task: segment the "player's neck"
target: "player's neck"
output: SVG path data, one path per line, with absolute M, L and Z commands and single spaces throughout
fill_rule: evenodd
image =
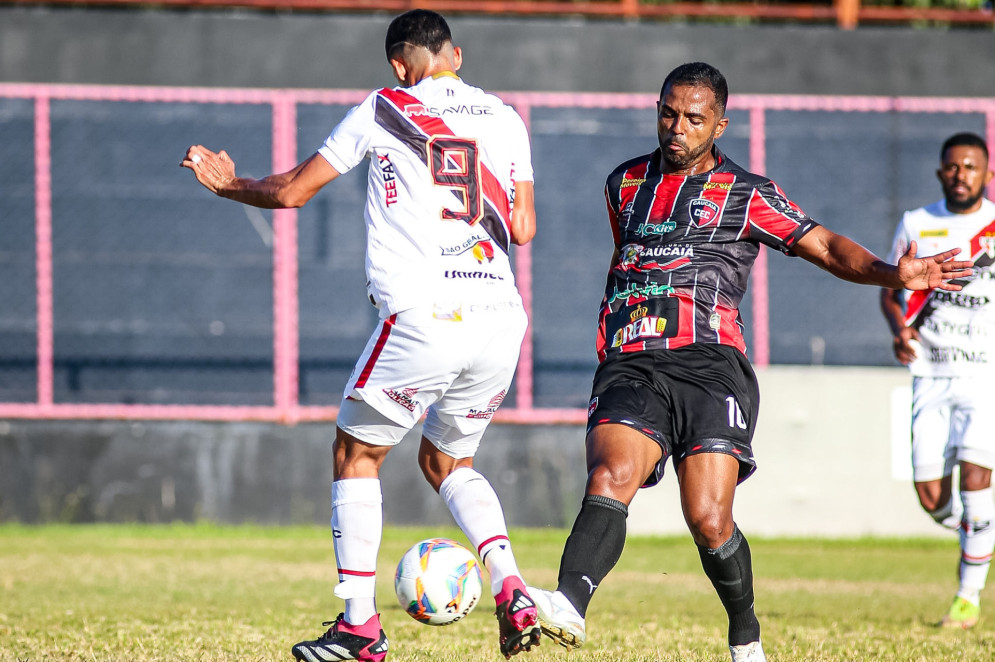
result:
M 948 212 L 958 215 L 967 215 L 975 213 L 981 209 L 985 198 L 981 197 L 973 204 L 968 207 L 963 206 L 956 203 L 952 204 L 949 200 L 945 200 L 945 205 Z

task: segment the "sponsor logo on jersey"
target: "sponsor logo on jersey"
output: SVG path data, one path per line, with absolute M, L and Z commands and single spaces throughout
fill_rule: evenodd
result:
M 456 256 L 469 252 L 476 260 L 480 264 L 493 261 L 495 253 L 493 243 L 488 239 L 476 237 L 467 240 L 460 245 L 448 247 L 442 247 L 442 255 L 447 256 Z
M 406 409 L 413 412 L 417 406 L 413 398 L 418 391 L 418 388 L 405 388 L 400 391 L 392 389 L 382 389 L 388 398 L 396 402 Z
M 688 212 L 695 223 L 700 227 L 704 227 L 709 225 L 718 219 L 720 212 L 720 207 L 715 203 L 709 200 L 702 198 L 696 198 L 689 203 Z
M 929 358 L 932 363 L 963 363 L 988 364 L 987 352 L 983 351 L 973 351 L 955 347 L 934 347 L 930 349 L 930 354 Z
M 488 241 L 488 238 L 484 235 L 477 234 L 467 239 L 460 244 L 446 247 L 441 247 L 441 253 L 445 256 L 451 256 L 463 254 L 474 247 L 481 242 Z
M 986 338 L 990 335 L 987 326 L 983 324 L 960 323 L 956 323 L 944 320 L 937 320 L 932 317 L 928 317 L 923 320 L 922 327 L 936 334 L 951 335 L 969 338 Z
M 388 207 L 398 201 L 398 195 L 396 185 L 396 176 L 394 167 L 387 154 L 381 154 L 377 157 L 384 186 L 385 196 L 385 203 Z
M 423 104 L 408 104 L 404 106 L 403 112 L 408 117 L 415 117 L 419 116 L 428 117 L 443 117 L 447 115 L 492 115 L 493 111 L 491 107 L 487 106 L 462 104 L 438 108 L 426 106 Z
M 979 245 L 982 250 L 986 253 L 990 259 L 995 259 L 995 236 L 987 234 L 978 237 Z
M 649 312 L 648 306 L 637 305 L 630 313 L 630 320 L 634 322 L 635 321 L 642 318 L 647 316 Z
M 518 302 L 512 301 L 506 301 L 504 302 L 488 303 L 470 304 L 469 308 L 470 312 L 497 312 L 510 310 L 521 309 L 522 305 Z
M 687 257 L 689 258 L 694 256 L 693 245 L 689 244 L 666 244 L 662 245 L 645 248 L 640 253 L 642 257 Z
M 636 227 L 636 231 L 640 236 L 653 235 L 662 235 L 676 230 L 677 224 L 673 221 L 667 221 L 657 224 L 647 223 L 643 223 Z
M 506 395 L 506 390 L 502 390 L 490 400 L 486 408 L 481 410 L 470 409 L 466 417 L 473 419 L 490 419 L 501 405 Z
M 616 289 L 608 300 L 608 305 L 619 300 L 628 300 L 634 297 L 643 299 L 656 296 L 667 296 L 675 292 L 672 286 L 655 283 L 651 283 L 646 285 L 632 285 L 621 291 Z
M 734 185 L 730 182 L 716 182 L 710 181 L 703 184 L 703 190 L 714 190 L 718 189 L 726 191 L 731 191 Z
M 625 268 L 630 267 L 638 263 L 644 247 L 637 244 L 629 244 L 623 247 L 619 261 L 619 265 Z
M 961 292 L 954 292 L 935 290 L 931 298 L 933 302 L 962 308 L 975 309 L 983 307 L 989 304 L 991 300 L 988 296 L 974 296 L 965 294 Z
M 942 229 L 924 230 L 920 231 L 920 238 L 941 237 L 947 237 L 949 233 L 947 228 Z
M 491 262 L 494 258 L 494 249 L 493 245 L 490 241 L 486 240 L 478 242 L 471 247 L 471 253 L 478 263 Z
M 645 183 L 646 179 L 644 178 L 635 178 L 623 177 L 620 188 L 625 189 L 623 188 L 637 187 Z
M 709 328 L 713 330 L 718 330 L 721 325 L 721 317 L 718 312 L 713 312 L 709 317 Z
M 662 338 L 667 325 L 667 319 L 662 317 L 652 316 L 644 316 L 620 328 L 615 334 L 612 341 L 612 347 L 619 347 L 639 339 L 650 338 Z
M 448 306 L 437 304 L 433 304 L 433 318 L 438 320 L 459 322 L 463 320 L 462 310 L 462 306 L 458 305 L 454 306 L 450 305 Z
M 623 208 L 619 215 L 619 221 L 620 225 L 627 225 L 632 215 L 634 207 L 634 203 L 630 201 Z
M 445 270 L 444 277 L 448 279 L 454 279 L 497 280 L 502 281 L 506 279 L 502 276 L 494 273 L 482 271 Z

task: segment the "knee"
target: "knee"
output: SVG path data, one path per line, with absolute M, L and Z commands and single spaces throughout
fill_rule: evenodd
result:
M 687 524 L 694 540 L 699 546 L 711 549 L 716 549 L 729 540 L 734 530 L 734 524 L 732 518 L 719 510 L 714 508 L 698 508 L 689 512 L 687 518 Z
M 609 497 L 628 505 L 631 501 L 643 480 L 633 466 L 627 465 L 599 463 L 589 469 L 587 488 L 587 493 Z
M 983 490 L 989 488 L 991 485 L 992 470 L 976 465 L 968 463 L 961 463 L 960 488 L 962 492 L 970 492 Z

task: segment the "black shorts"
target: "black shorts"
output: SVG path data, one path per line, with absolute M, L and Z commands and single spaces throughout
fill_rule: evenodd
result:
M 677 349 L 610 354 L 596 370 L 588 414 L 588 433 L 597 425 L 608 423 L 627 425 L 656 441 L 663 449 L 663 457 L 643 486 L 655 485 L 662 477 L 667 459 L 672 456 L 676 467 L 684 458 L 698 453 L 717 452 L 734 456 L 740 463 L 739 482 L 745 480 L 756 468 L 751 442 L 755 430 L 759 405 L 759 390 L 755 374 L 747 358 L 735 348 L 716 344 L 693 344 Z

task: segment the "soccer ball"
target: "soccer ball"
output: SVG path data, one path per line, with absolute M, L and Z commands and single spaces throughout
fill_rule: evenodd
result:
M 482 596 L 482 585 L 479 565 L 473 553 L 455 541 L 444 538 L 432 538 L 416 543 L 401 558 L 395 574 L 395 590 L 399 603 L 410 616 L 424 624 L 440 626 L 454 623 L 469 614 Z

